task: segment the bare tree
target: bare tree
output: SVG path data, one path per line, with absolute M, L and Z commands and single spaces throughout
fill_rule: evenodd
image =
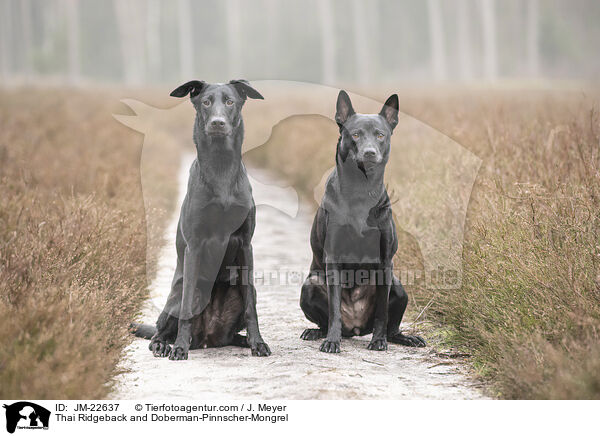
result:
M 498 74 L 497 67 L 497 56 L 496 33 L 496 19 L 495 0 L 481 0 L 483 43 L 484 67 L 484 71 L 485 77 L 489 80 L 495 80 Z
M 240 9 L 241 5 L 238 0 L 226 0 L 227 32 L 228 55 L 229 77 L 233 79 L 241 77 L 242 73 L 241 68 L 241 58 L 242 52 L 241 48 L 242 34 Z
M 22 71 L 25 79 L 30 79 L 33 73 L 33 69 L 32 24 L 32 13 L 30 0 L 20 0 L 21 14 L 21 23 L 22 53 Z
M 58 18 L 61 16 L 65 9 L 61 10 L 57 8 L 55 2 L 51 2 L 47 1 L 38 6 L 42 17 L 42 24 L 40 29 L 44 36 L 41 42 L 41 51 L 45 57 L 51 57 L 55 48 L 54 41 L 51 36 L 54 35 L 57 30 Z
M 70 83 L 76 83 L 80 81 L 81 70 L 80 53 L 80 37 L 79 14 L 79 5 L 78 0 L 65 0 L 64 2 L 65 14 L 67 22 L 67 33 L 68 55 L 68 79 Z
M 428 0 L 429 28 L 430 32 L 432 72 L 435 80 L 445 80 L 447 77 L 447 71 L 444 41 L 444 35 L 441 6 L 439 0 Z
M 145 39 L 144 24 L 142 20 L 144 8 L 144 2 L 139 0 L 114 0 L 113 2 L 117 18 L 123 64 L 125 76 L 125 83 L 131 85 L 139 85 L 143 83 L 145 72 Z
M 161 40 L 160 13 L 160 0 L 147 0 L 146 29 L 146 40 L 148 68 L 148 72 L 152 79 L 157 80 L 160 74 L 161 52 L 160 44 Z
M 5 84 L 13 70 L 12 59 L 12 33 L 13 29 L 11 20 L 12 16 L 12 10 L 10 0 L 1 0 L 0 23 L 0 57 L 2 78 Z
M 265 14 L 267 25 L 267 50 L 266 77 L 274 77 L 277 66 L 277 59 L 276 55 L 277 51 L 277 18 L 278 8 L 276 0 L 265 0 Z
M 471 36 L 469 16 L 469 10 L 467 4 L 467 0 L 458 0 L 456 5 L 457 33 L 458 58 L 459 66 L 459 75 L 462 80 L 469 80 L 473 77 Z
M 527 53 L 529 74 L 532 76 L 537 76 L 539 72 L 539 5 L 538 0 L 529 0 L 527 3 L 528 6 L 527 11 Z
M 352 0 L 352 7 L 354 39 L 356 75 L 358 83 L 364 85 L 369 83 L 370 71 L 370 58 L 368 48 L 368 35 L 367 28 L 370 27 L 363 22 L 367 19 L 367 11 L 364 6 L 364 3 L 360 0 Z
M 335 54 L 335 48 L 334 15 L 331 0 L 317 0 L 318 4 L 318 11 L 321 33 L 321 54 L 322 68 L 321 77 L 322 83 L 330 85 L 335 84 L 335 65 L 336 61 Z
M 178 18 L 180 66 L 180 75 L 182 80 L 191 80 L 193 73 L 193 61 L 194 57 L 193 48 L 193 40 L 191 23 L 192 17 L 190 0 L 178 0 Z

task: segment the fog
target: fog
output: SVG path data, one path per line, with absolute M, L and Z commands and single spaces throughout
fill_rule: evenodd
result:
M 299 80 L 330 85 L 352 84 L 367 85 L 406 82 L 454 82 L 556 79 L 593 81 L 600 76 L 600 60 L 597 53 L 600 42 L 600 2 L 593 0 L 451 0 L 374 0 L 241 1 L 147 0 L 0 0 L 0 66 L 3 85 L 30 83 L 80 84 L 109 83 L 132 85 L 153 85 L 194 78 L 210 81 L 224 81 L 231 78 Z

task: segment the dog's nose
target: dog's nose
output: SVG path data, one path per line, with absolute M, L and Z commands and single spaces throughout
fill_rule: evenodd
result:
M 364 157 L 367 158 L 372 158 L 376 156 L 376 150 L 373 148 L 369 148 L 364 151 Z
M 226 120 L 218 118 L 220 119 L 213 119 L 211 122 L 211 126 L 216 127 L 224 127 L 225 125 L 225 121 Z

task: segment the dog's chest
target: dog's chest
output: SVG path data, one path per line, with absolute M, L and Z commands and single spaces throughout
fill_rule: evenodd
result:
M 187 193 L 181 211 L 184 236 L 195 236 L 203 234 L 209 236 L 227 235 L 238 229 L 247 217 L 254 205 L 250 186 L 245 175 L 239 176 L 234 184 L 228 179 L 220 182 L 216 180 L 205 181 L 200 175 L 200 170 L 196 160 L 191 169 Z
M 355 230 L 359 234 L 360 234 L 370 227 L 367 223 L 370 212 L 370 208 L 363 204 L 359 205 L 355 204 L 351 201 L 337 201 L 333 202 L 329 201 L 325 201 L 323 205 L 328 215 L 328 225 L 347 226 Z
M 376 289 L 374 285 L 364 285 L 349 289 L 342 289 L 341 296 L 341 313 L 343 330 L 353 334 L 359 334 L 366 329 L 374 313 Z
M 247 201 L 233 199 L 229 198 L 224 202 L 222 199 L 203 196 L 203 198 L 194 199 L 192 198 L 183 205 L 182 212 L 183 217 L 182 226 L 184 236 L 199 237 L 217 237 L 221 236 L 225 237 L 230 235 L 242 225 L 251 209 L 252 204 Z
M 376 227 L 370 227 L 364 222 L 360 225 L 351 221 L 343 221 L 340 223 L 330 219 L 327 224 L 326 234 L 324 248 L 327 263 L 373 264 L 378 264 L 382 262 L 381 249 L 381 231 Z

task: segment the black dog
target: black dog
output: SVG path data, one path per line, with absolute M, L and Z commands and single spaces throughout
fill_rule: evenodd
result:
M 197 152 L 197 157 L 190 170 L 187 192 L 181 210 L 176 237 L 177 265 L 167 303 L 159 317 L 155 328 L 137 324 L 131 326 L 137 336 L 151 338 L 150 349 L 156 357 L 168 356 L 173 360 L 187 359 L 189 349 L 234 345 L 250 347 L 254 356 L 267 356 L 272 354 L 260 335 L 256 307 L 256 291 L 252 281 L 253 259 L 251 241 L 255 227 L 255 206 L 251 189 L 241 157 L 244 130 L 241 110 L 247 98 L 264 99 L 246 80 L 233 80 L 227 84 L 207 84 L 201 81 L 190 81 L 174 90 L 170 96 L 184 97 L 189 94 L 196 111 L 193 137 Z M 238 334 L 242 328 L 247 328 L 247 338 Z
M 310 273 L 302 287 L 300 305 L 308 320 L 318 325 L 319 329 L 306 329 L 300 337 L 306 341 L 327 337 L 319 349 L 325 353 L 339 353 L 341 336 L 365 335 L 374 332 L 368 350 L 387 350 L 387 341 L 409 346 L 426 346 L 422 337 L 400 334 L 399 327 L 409 299 L 399 280 L 394 276 L 392 260 L 398 245 L 389 197 L 384 185 L 384 170 L 389 157 L 391 136 L 398 121 L 398 97 L 394 94 L 388 99 L 379 114 L 366 115 L 355 113 L 347 92 L 341 91 L 338 96 L 336 119 L 340 132 L 336 154 L 336 167 L 328 179 L 323 199 L 315 217 L 311 234 L 313 257 Z

